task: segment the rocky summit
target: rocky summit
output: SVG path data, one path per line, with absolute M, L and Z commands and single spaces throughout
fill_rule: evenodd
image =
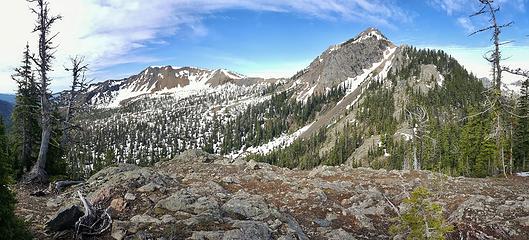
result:
M 111 228 L 97 239 L 316 239 L 391 239 L 388 229 L 399 211 L 406 207 L 403 201 L 415 187 L 423 186 L 430 190 L 432 201 L 441 204 L 446 218 L 456 229 L 448 237 L 452 239 L 526 239 L 529 233 L 529 182 L 521 177 L 476 179 L 460 177 L 451 177 L 427 171 L 391 171 L 343 166 L 321 166 L 311 170 L 291 170 L 253 161 L 233 160 L 191 149 L 179 155 L 173 159 L 157 163 L 154 167 L 140 167 L 135 165 L 119 164 L 102 170 L 82 184 L 68 188 L 61 193 L 54 193 L 41 197 L 31 196 L 27 187 L 21 185 L 16 188 L 18 200 L 17 213 L 31 223 L 34 232 L 39 239 L 69 239 L 73 237 L 73 231 L 61 224 L 61 220 L 78 218 L 82 209 L 77 193 L 81 192 L 96 206 L 108 208 L 113 221 Z

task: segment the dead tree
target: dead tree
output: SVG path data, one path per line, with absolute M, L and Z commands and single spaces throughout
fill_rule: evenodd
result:
M 71 140 L 70 133 L 71 128 L 76 128 L 76 125 L 72 121 L 76 114 L 80 109 L 77 103 L 82 104 L 82 101 L 79 101 L 78 96 L 88 87 L 88 82 L 85 76 L 85 73 L 88 69 L 88 64 L 84 64 L 84 57 L 75 56 L 70 58 L 71 63 L 71 67 L 65 67 L 65 71 L 70 71 L 72 74 L 72 82 L 70 88 L 66 93 L 66 99 L 65 108 L 66 106 L 62 127 L 62 132 L 61 147 L 64 149 Z
M 39 37 L 39 50 L 37 56 L 32 56 L 32 60 L 36 64 L 39 74 L 40 79 L 41 109 L 41 127 L 42 131 L 41 138 L 41 143 L 37 161 L 36 162 L 26 177 L 26 182 L 38 182 L 42 183 L 47 182 L 48 178 L 45 168 L 46 164 L 52 129 L 51 114 L 50 94 L 48 91 L 50 80 L 48 73 L 51 69 L 51 62 L 54 58 L 54 51 L 57 47 L 53 45 L 53 41 L 59 33 L 52 35 L 51 30 L 52 25 L 62 17 L 58 15 L 51 15 L 48 2 L 44 0 L 26 0 L 30 3 L 36 3 L 36 7 L 30 9 L 37 17 L 36 25 L 33 31 L 38 33 Z
M 502 102 L 502 93 L 501 89 L 502 83 L 502 75 L 503 69 L 501 65 L 502 58 L 501 47 L 503 45 L 508 44 L 508 42 L 504 43 L 500 42 L 500 36 L 503 29 L 511 26 L 514 22 L 510 22 L 505 24 L 499 24 L 497 20 L 497 13 L 501 8 L 493 6 L 495 0 L 478 0 L 482 6 L 480 10 L 469 17 L 473 17 L 487 15 L 489 18 L 490 25 L 480 29 L 470 34 L 471 36 L 479 33 L 492 31 L 492 36 L 491 40 L 494 46 L 484 57 L 492 66 L 492 75 L 493 79 L 492 98 L 491 105 L 488 109 L 493 111 L 494 121 L 492 133 L 496 140 L 496 148 L 500 151 L 499 158 L 504 167 L 505 165 L 504 151 L 502 141 L 506 135 L 504 127 L 503 115 L 504 111 L 504 105 Z M 505 166 L 503 171 L 504 176 L 506 176 Z
M 86 199 L 85 199 L 80 191 L 77 191 L 78 195 L 83 205 L 84 209 L 84 215 L 76 222 L 75 227 L 75 239 L 82 239 L 87 236 L 96 236 L 100 235 L 106 231 L 111 227 L 112 223 L 112 219 L 108 211 L 109 207 L 104 210 L 100 208 L 94 206 Z
M 413 170 L 421 170 L 421 165 L 417 155 L 417 147 L 418 141 L 422 141 L 422 136 L 425 131 L 425 127 L 428 120 L 428 115 L 423 106 L 418 106 L 411 110 L 406 109 L 408 121 L 412 127 L 412 136 L 413 158 Z

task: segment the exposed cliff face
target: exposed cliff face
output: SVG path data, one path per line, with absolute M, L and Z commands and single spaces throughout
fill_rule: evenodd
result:
M 333 87 L 343 84 L 351 84 L 346 81 L 363 74 L 367 69 L 371 69 L 375 63 L 380 62 L 384 57 L 388 55 L 388 51 L 394 50 L 397 47 L 392 43 L 379 31 L 373 28 L 369 28 L 354 38 L 340 44 L 336 45 L 330 47 L 313 61 L 308 67 L 294 76 L 295 83 L 301 90 L 298 99 L 304 99 L 313 94 L 320 94 Z
M 44 237 L 42 226 L 58 209 L 80 203 L 75 193 L 79 189 L 95 204 L 112 208 L 113 228 L 104 234 L 103 239 L 126 239 L 133 237 L 144 239 L 155 239 L 161 237 L 169 239 L 390 239 L 388 228 L 396 214 L 389 201 L 400 209 L 404 209 L 403 199 L 417 186 L 426 186 L 433 194 L 432 200 L 442 204 L 446 218 L 457 228 L 449 239 L 525 239 L 529 232 L 529 207 L 528 182 L 523 178 L 498 179 L 494 178 L 486 179 L 454 178 L 428 172 L 391 171 L 344 167 L 319 167 L 311 171 L 299 171 L 280 168 L 260 163 L 230 160 L 196 151 L 188 151 L 172 160 L 159 163 L 149 169 L 131 165 L 120 165 L 105 169 L 94 175 L 82 186 L 73 187 L 58 195 L 54 194 L 43 198 L 29 196 L 26 187 L 17 188 L 19 203 L 17 213 L 30 221 L 37 237 Z M 63 238 L 72 237 L 66 233 Z

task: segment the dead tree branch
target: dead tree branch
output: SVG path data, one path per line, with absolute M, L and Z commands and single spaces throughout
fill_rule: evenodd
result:
M 112 219 L 108 211 L 108 207 L 104 210 L 94 207 L 89 201 L 85 199 L 80 191 L 78 191 L 78 195 L 83 205 L 85 212 L 83 216 L 76 222 L 75 227 L 76 230 L 75 235 L 75 239 L 82 239 L 86 236 L 96 236 L 100 235 L 106 231 L 111 227 L 112 223 Z

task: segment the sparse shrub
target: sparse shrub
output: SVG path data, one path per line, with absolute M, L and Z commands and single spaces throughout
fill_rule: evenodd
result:
M 400 236 L 406 239 L 414 240 L 431 239 L 440 240 L 445 239 L 445 235 L 453 231 L 453 226 L 447 223 L 442 214 L 443 210 L 441 205 L 431 202 L 429 198 L 430 193 L 425 187 L 418 187 L 411 193 L 411 197 L 405 199 L 404 202 L 408 207 L 400 216 L 396 218 L 396 224 L 390 227 L 390 233 L 394 236 Z

